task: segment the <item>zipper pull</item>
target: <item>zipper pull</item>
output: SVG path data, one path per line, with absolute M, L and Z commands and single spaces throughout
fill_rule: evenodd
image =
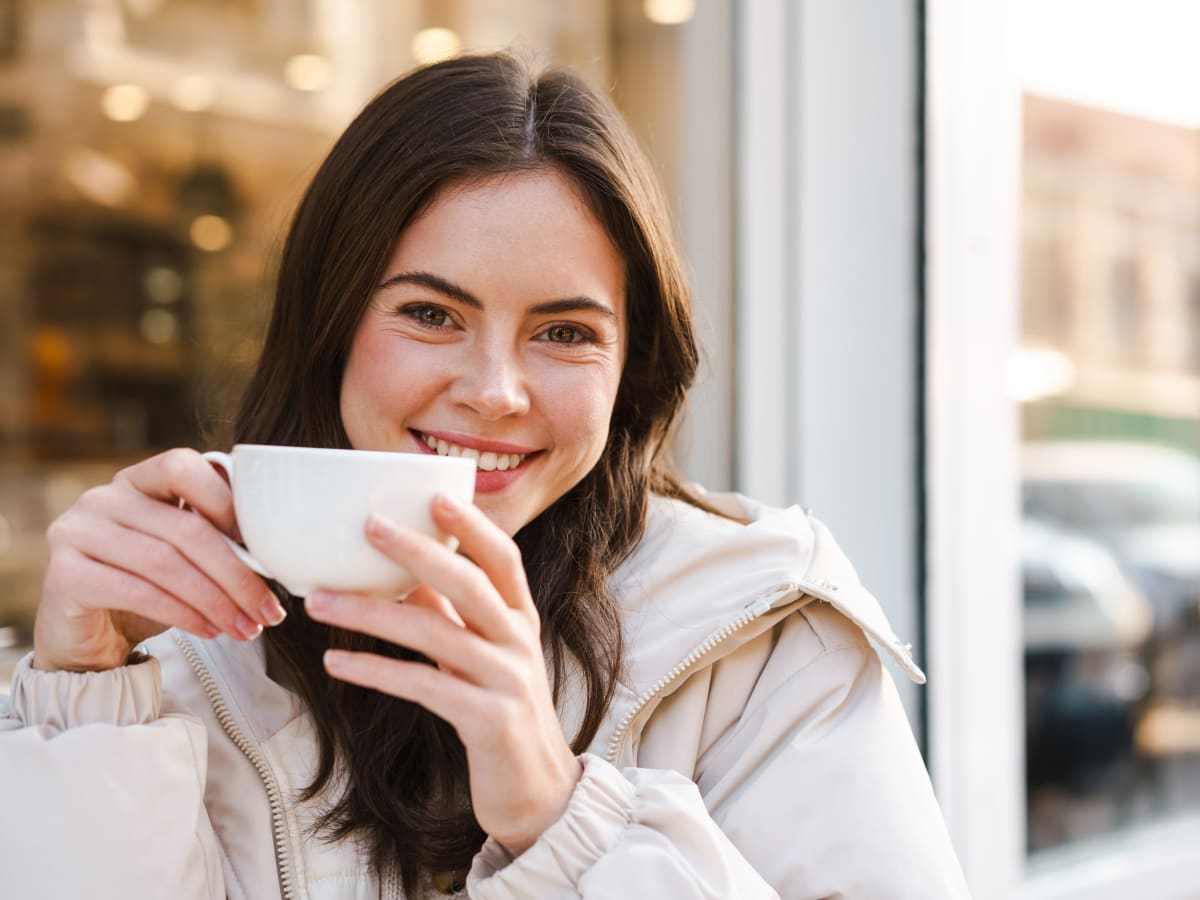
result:
M 772 605 L 772 599 L 769 595 L 765 597 L 761 597 L 754 601 L 745 608 L 748 615 L 756 618 L 763 615 L 771 609 Z
M 774 607 L 776 603 L 788 595 L 802 590 L 803 586 L 793 582 L 787 582 L 779 585 L 769 593 L 760 596 L 744 607 L 746 614 L 754 618 L 764 614 Z

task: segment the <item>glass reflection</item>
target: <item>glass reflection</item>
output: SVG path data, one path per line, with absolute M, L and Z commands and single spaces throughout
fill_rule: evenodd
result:
M 1200 264 L 1200 129 L 1055 98 L 1028 94 L 1024 99 L 1022 348 L 1008 374 L 1010 390 L 1023 404 L 1022 498 L 1028 848 L 1041 851 L 1200 808 L 1200 407 L 1200 308 L 1195 293 Z

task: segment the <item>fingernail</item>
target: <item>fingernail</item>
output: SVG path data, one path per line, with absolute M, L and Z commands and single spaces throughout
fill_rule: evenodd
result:
M 331 671 L 341 669 L 346 661 L 346 655 L 343 651 L 333 650 L 328 650 L 324 653 L 323 660 L 326 668 Z
M 276 597 L 272 594 L 263 602 L 260 608 L 260 614 L 266 620 L 268 624 L 273 626 L 281 623 L 286 618 L 286 611 L 282 606 Z
M 393 539 L 397 536 L 398 531 L 394 523 L 378 513 L 373 513 L 369 518 L 367 524 L 367 529 L 370 534 L 380 539 L 384 539 L 388 540 Z
M 438 493 L 435 498 L 435 502 L 438 504 L 442 511 L 449 513 L 456 513 L 460 511 L 461 507 L 459 503 L 453 498 L 443 493 Z
M 262 626 L 254 622 L 245 615 L 240 612 L 235 622 L 235 628 L 245 640 L 249 640 L 257 637 L 262 632 Z
M 215 639 L 223 633 L 221 629 L 218 628 L 210 623 L 204 626 L 203 630 L 207 637 Z

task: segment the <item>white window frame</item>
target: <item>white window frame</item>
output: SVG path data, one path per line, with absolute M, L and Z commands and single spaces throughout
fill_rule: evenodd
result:
M 928 647 L 933 678 L 929 690 L 929 762 L 943 811 L 976 900 L 1012 899 L 1024 866 L 1024 819 L 1021 604 L 1017 560 L 1019 516 L 1017 449 L 1019 434 L 1017 410 L 1005 393 L 1004 371 L 1017 334 L 1017 243 L 1019 184 L 1019 95 L 1004 65 L 1004 5 L 984 0 L 928 0 L 926 27 L 926 328 Z
M 736 63 L 735 114 L 737 194 L 734 458 L 736 488 L 770 503 L 808 506 L 831 527 L 901 637 L 920 648 L 918 589 L 920 548 L 917 464 L 917 181 L 919 148 L 916 8 L 905 0 L 877 0 L 871 4 L 789 0 L 757 0 L 735 5 Z M 922 693 L 893 667 L 905 708 L 920 735 Z

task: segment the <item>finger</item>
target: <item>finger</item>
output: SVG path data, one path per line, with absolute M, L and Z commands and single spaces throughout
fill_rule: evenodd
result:
M 403 604 L 412 607 L 422 607 L 441 614 L 453 623 L 464 628 L 465 624 L 457 611 L 445 596 L 437 592 L 427 585 L 419 585 L 403 598 Z
M 335 678 L 418 704 L 451 724 L 462 736 L 476 723 L 486 719 L 488 707 L 494 703 L 489 693 L 450 674 L 424 663 L 392 659 L 378 655 L 329 649 L 324 656 L 325 669 Z
M 202 637 L 215 638 L 223 632 L 221 627 L 205 618 L 200 612 L 156 585 L 135 574 L 111 566 L 93 559 L 73 548 L 67 547 L 59 550 L 60 566 L 65 565 L 72 569 L 71 578 L 78 583 L 87 584 L 92 595 L 104 598 L 103 608 L 140 616 L 167 627 L 176 627 Z
M 188 448 L 174 448 L 117 473 L 117 480 L 126 481 L 147 496 L 174 504 L 181 499 L 227 534 L 236 534 L 236 523 L 230 487 L 201 454 Z
M 524 682 L 516 666 L 507 664 L 507 654 L 499 647 L 447 619 L 442 613 L 418 606 L 385 602 L 376 598 L 352 594 L 335 594 L 318 591 L 306 598 L 305 609 L 313 620 L 344 629 L 371 635 L 380 639 L 418 652 L 476 684 L 508 687 Z
M 368 520 L 365 533 L 373 546 L 408 569 L 417 579 L 447 597 L 469 628 L 488 639 L 504 642 L 511 640 L 515 634 L 515 627 L 506 604 L 496 588 L 480 568 L 434 539 L 415 530 L 399 526 L 375 513 Z
M 96 563 L 127 573 L 152 586 L 163 595 L 170 597 L 192 609 L 201 617 L 237 639 L 254 638 L 261 632 L 261 626 L 244 615 L 233 600 L 170 543 L 103 518 L 82 513 L 69 518 L 58 526 L 57 535 L 77 551 Z M 119 608 L 120 597 L 91 590 L 85 602 L 95 608 Z
M 465 622 L 447 598 L 427 585 L 419 585 L 404 597 L 402 602 L 407 606 L 427 609 L 443 616 L 452 623 L 460 628 L 466 628 Z M 437 664 L 443 668 L 461 676 L 461 672 L 445 661 L 438 659 Z
M 118 494 L 108 493 L 95 500 L 96 508 L 120 524 L 171 544 L 196 568 L 217 584 L 247 618 L 265 627 L 280 623 L 287 613 L 261 577 L 248 568 L 234 553 L 216 527 L 201 515 L 153 500 L 136 490 L 125 490 Z
M 459 550 L 479 566 L 509 605 L 516 609 L 533 610 L 534 606 L 530 592 L 519 549 L 508 534 L 493 522 L 477 506 L 460 504 L 444 494 L 439 494 L 432 505 L 435 524 L 459 540 Z

